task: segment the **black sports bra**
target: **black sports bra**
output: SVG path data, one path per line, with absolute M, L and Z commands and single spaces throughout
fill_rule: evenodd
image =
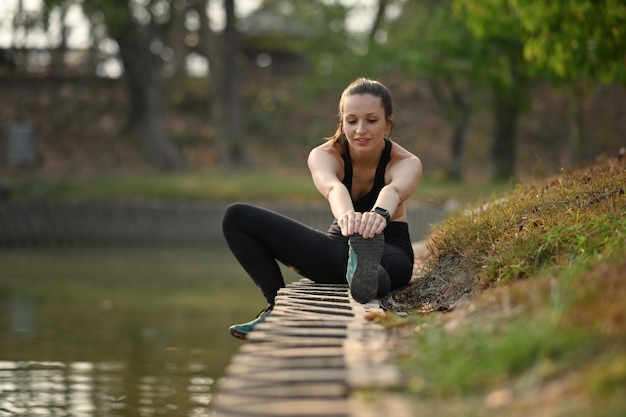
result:
M 360 212 L 370 211 L 372 209 L 381 190 L 385 185 L 385 170 L 390 158 L 392 144 L 390 140 L 385 139 L 385 147 L 382 152 L 377 168 L 373 185 L 369 192 L 356 202 L 353 198 L 353 203 L 355 211 Z M 344 142 L 342 149 L 342 156 L 344 163 L 344 177 L 342 182 L 346 187 L 352 196 L 352 192 L 353 170 L 348 147 Z

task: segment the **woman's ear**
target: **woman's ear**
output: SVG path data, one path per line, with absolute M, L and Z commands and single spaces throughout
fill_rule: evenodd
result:
M 388 117 L 386 122 L 387 130 L 389 133 L 390 136 L 393 126 L 393 115 L 392 115 Z

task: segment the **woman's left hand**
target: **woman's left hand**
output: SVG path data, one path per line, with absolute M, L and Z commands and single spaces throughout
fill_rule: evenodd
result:
M 367 239 L 372 238 L 376 235 L 382 233 L 386 226 L 387 222 L 385 218 L 381 215 L 371 211 L 369 212 L 363 212 L 361 215 L 360 224 L 358 232 L 362 236 Z

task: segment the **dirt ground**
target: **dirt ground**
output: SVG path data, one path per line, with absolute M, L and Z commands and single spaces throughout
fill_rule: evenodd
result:
M 394 311 L 412 311 L 424 314 L 435 311 L 450 311 L 459 303 L 468 298 L 474 288 L 474 281 L 467 271 L 461 268 L 459 259 L 453 256 L 448 256 L 440 260 L 433 266 L 433 257 L 426 239 L 413 244 L 415 255 L 414 273 L 410 283 L 405 287 L 393 293 L 381 302 L 384 308 Z

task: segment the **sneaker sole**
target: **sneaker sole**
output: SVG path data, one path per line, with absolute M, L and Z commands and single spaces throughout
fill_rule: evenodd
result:
M 370 239 L 365 239 L 360 235 L 356 234 L 349 237 L 350 245 L 356 254 L 357 260 L 357 265 L 350 284 L 350 290 L 353 298 L 360 303 L 368 303 L 376 297 L 378 290 L 378 269 L 384 249 L 385 242 L 383 234 L 379 234 Z
M 237 329 L 230 328 L 229 330 L 230 334 L 236 338 L 243 340 L 246 340 L 247 338 L 247 333 L 243 333 L 236 330 Z

